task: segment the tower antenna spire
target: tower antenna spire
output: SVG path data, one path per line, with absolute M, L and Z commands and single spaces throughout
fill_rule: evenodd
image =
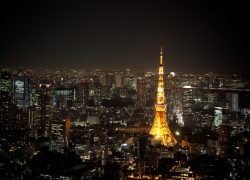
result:
M 163 44 L 161 40 L 160 54 L 160 65 L 163 65 Z

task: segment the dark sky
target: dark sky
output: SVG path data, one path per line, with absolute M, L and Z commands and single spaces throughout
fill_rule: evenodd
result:
M 96 1 L 92 0 L 72 1 L 33 0 L 27 1 L 9 1 L 1 4 L 1 21 L 0 58 L 2 67 L 58 67 L 116 69 L 130 68 L 136 70 L 154 70 L 158 63 L 160 41 L 164 42 L 165 60 L 167 71 L 206 71 L 210 70 L 225 71 L 249 71 L 247 65 L 250 49 L 249 8 L 245 1 L 203 0 L 197 1 L 187 0 L 183 1 L 166 0 L 160 1 L 154 0 L 150 1 L 126 0 L 107 1 L 103 0 Z

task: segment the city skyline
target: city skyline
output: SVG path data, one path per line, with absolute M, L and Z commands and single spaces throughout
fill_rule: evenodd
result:
M 109 71 L 77 69 L 28 69 L 2 68 L 0 72 L 0 171 L 1 179 L 121 179 L 125 180 L 142 179 L 208 179 L 250 179 L 250 77 L 241 73 L 182 73 L 171 73 L 165 76 L 163 60 L 163 49 L 161 46 L 158 69 L 158 73 L 132 71 Z
M 143 71 L 155 70 L 160 43 L 163 40 L 165 55 L 164 63 L 169 71 L 199 71 L 248 72 L 246 64 L 249 57 L 249 27 L 248 16 L 245 4 L 240 2 L 234 3 L 225 1 L 187 2 L 143 1 L 114 2 L 110 1 L 101 2 L 93 1 L 89 2 L 73 3 L 42 1 L 44 2 L 7 2 L 3 5 L 2 18 L 3 22 L 1 46 L 1 67 L 50 68 L 89 68 L 112 69 L 137 69 Z

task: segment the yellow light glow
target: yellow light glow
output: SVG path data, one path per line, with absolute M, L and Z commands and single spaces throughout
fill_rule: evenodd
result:
M 155 107 L 155 115 L 154 120 L 150 133 L 154 138 L 156 140 L 160 141 L 163 145 L 167 146 L 171 146 L 176 144 L 177 142 L 170 129 L 167 122 L 166 115 L 166 110 L 164 90 L 164 82 L 163 75 L 164 70 L 162 64 L 162 46 L 161 48 L 160 58 L 159 73 L 158 84 L 157 91 L 157 95 Z

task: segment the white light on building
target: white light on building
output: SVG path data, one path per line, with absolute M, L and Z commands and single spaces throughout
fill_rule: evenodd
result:
M 220 107 L 215 107 L 214 120 L 214 125 L 217 127 L 221 125 L 222 123 L 222 115 L 223 117 L 222 112 L 222 108 Z

